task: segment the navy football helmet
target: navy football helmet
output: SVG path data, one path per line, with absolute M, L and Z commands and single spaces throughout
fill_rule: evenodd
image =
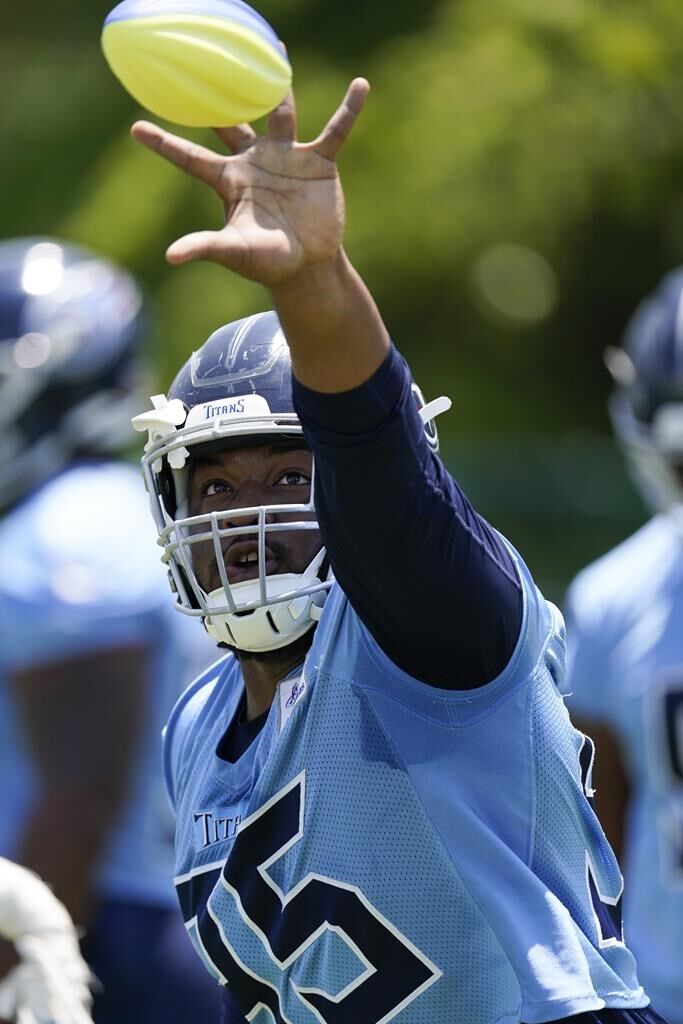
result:
M 78 455 L 109 454 L 131 444 L 129 423 L 142 321 L 142 296 L 134 280 L 126 273 L 94 254 L 54 239 L 20 238 L 0 242 L 0 427 L 4 441 L 0 449 L 0 509 L 7 508 Z
M 143 456 L 143 472 L 179 611 L 202 617 L 207 631 L 216 639 L 240 650 L 262 652 L 282 648 L 305 633 L 317 620 L 331 583 L 323 544 L 302 573 L 267 574 L 265 553 L 269 532 L 288 530 L 318 530 L 313 503 L 314 479 L 307 502 L 214 511 L 201 515 L 190 515 L 187 501 L 192 457 L 229 446 L 244 447 L 275 437 L 302 438 L 303 430 L 292 403 L 290 353 L 275 312 L 263 312 L 218 328 L 182 368 L 166 396 L 153 396 L 153 409 L 134 418 L 133 425 L 150 436 Z M 258 576 L 230 584 L 223 554 L 235 539 L 246 535 L 257 541 Z M 197 545 L 211 543 L 219 587 L 207 592 L 200 583 L 193 563 Z M 418 388 L 414 387 L 415 399 L 422 416 L 429 445 L 435 448 L 438 441 L 432 417 L 451 404 L 441 399 L 426 407 Z
M 654 292 L 641 303 L 626 328 L 622 348 L 609 348 L 605 354 L 606 364 L 617 385 L 609 404 L 610 415 L 618 439 L 625 453 L 632 475 L 644 498 L 653 510 L 674 514 L 678 518 L 683 512 L 683 359 L 683 267 L 665 276 Z
M 306 503 L 254 507 L 190 516 L 187 502 L 190 468 L 193 457 L 211 449 L 262 443 L 270 437 L 301 438 L 304 432 L 292 405 L 290 352 L 274 312 L 260 313 L 221 327 L 193 354 L 172 383 L 168 396 L 153 396 L 153 410 L 134 418 L 135 429 L 148 431 L 149 438 L 143 459 L 143 472 L 172 585 L 180 611 L 203 618 L 206 629 L 216 640 L 245 651 L 262 652 L 282 648 L 312 628 L 332 579 L 319 576 L 326 554 L 322 546 L 303 573 L 266 574 L 266 537 L 274 531 L 317 530 L 311 493 Z M 258 547 L 258 578 L 230 583 L 222 554 L 237 537 L 256 539 Z M 220 586 L 208 593 L 200 584 L 193 563 L 195 545 L 213 543 Z

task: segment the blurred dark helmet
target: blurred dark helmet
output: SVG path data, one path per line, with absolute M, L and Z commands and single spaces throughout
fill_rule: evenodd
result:
M 132 394 L 138 376 L 137 353 L 142 332 L 142 294 L 131 276 L 95 254 L 51 238 L 20 238 L 0 242 L 0 419 L 3 441 L 0 451 L 0 510 L 4 510 L 76 457 L 109 455 L 131 445 L 130 414 L 139 399 Z
M 665 276 L 652 294 L 641 303 L 627 326 L 621 348 L 609 348 L 605 354 L 605 362 L 617 386 L 608 406 L 617 437 L 625 453 L 634 479 L 645 500 L 653 510 L 680 513 L 683 508 L 683 338 L 683 267 Z

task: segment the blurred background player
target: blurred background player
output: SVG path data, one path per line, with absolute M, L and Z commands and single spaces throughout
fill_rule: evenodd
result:
M 85 931 L 84 952 L 99 981 L 93 1013 L 97 1022 L 214 1021 L 215 990 L 196 963 L 171 891 L 172 833 L 160 769 L 160 732 L 170 705 L 201 662 L 212 661 L 213 649 L 198 623 L 186 623 L 173 613 L 164 572 L 151 540 L 148 504 L 138 469 L 114 458 L 133 438 L 129 423 L 144 327 L 141 292 L 131 277 L 101 258 L 55 240 L 31 238 L 0 243 L 0 422 L 4 439 L 0 453 L 0 624 L 0 852 L 39 873 Z
M 641 304 L 627 328 L 623 348 L 607 350 L 606 360 L 617 385 L 609 406 L 613 424 L 639 489 L 655 514 L 640 530 L 578 575 L 569 590 L 567 605 L 570 660 L 566 684 L 572 717 L 596 742 L 597 754 L 594 778 L 596 806 L 606 832 L 622 862 L 625 878 L 625 936 L 636 954 L 641 980 L 657 1006 L 675 1024 L 683 1023 L 683 974 L 680 963 L 683 946 L 683 269 L 667 275 L 653 294 Z
M 38 876 L 17 864 L 0 857 L 0 936 L 13 945 L 19 962 L 0 982 L 0 1018 L 17 1019 L 23 1024 L 39 1024 L 50 1021 L 54 1024 L 93 1024 L 89 1012 L 92 1000 L 90 990 L 91 974 L 80 953 L 77 934 L 67 910 Z

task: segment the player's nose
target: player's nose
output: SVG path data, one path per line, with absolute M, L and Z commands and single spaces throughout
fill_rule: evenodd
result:
M 267 485 L 255 480 L 250 480 L 244 482 L 239 488 L 233 498 L 230 509 L 226 513 L 221 525 L 231 527 L 257 525 L 259 520 L 259 508 L 272 502 L 272 495 Z M 272 517 L 266 514 L 266 522 L 272 521 Z

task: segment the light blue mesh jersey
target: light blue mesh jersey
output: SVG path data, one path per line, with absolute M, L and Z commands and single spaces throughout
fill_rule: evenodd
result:
M 238 665 L 230 655 L 198 680 L 177 705 L 167 729 L 164 753 L 169 790 L 176 810 L 176 886 L 190 934 L 209 970 L 224 981 L 250 1022 L 303 1024 L 495 1024 L 548 1021 L 602 1006 L 643 1007 L 648 1001 L 636 979 L 633 958 L 621 940 L 619 920 L 620 872 L 584 792 L 590 789 L 591 747 L 571 725 L 556 686 L 565 654 L 560 614 L 545 603 L 522 566 L 526 597 L 522 632 L 509 666 L 496 680 L 478 690 L 458 693 L 430 688 L 395 667 L 373 641 L 338 588 L 332 590 L 303 670 L 282 681 L 262 732 L 235 764 L 217 758 L 216 747 L 244 691 Z
M 196 620 L 186 620 L 174 611 L 149 514 L 147 498 L 138 470 L 121 463 L 85 464 L 63 472 L 22 503 L 0 522 L 0 776 L 0 854 L 14 856 L 21 829 L 36 793 L 35 780 L 17 712 L 7 683 L 13 671 L 135 642 L 151 646 L 152 670 L 142 735 L 127 803 L 106 847 L 98 875 L 98 892 L 103 896 L 126 901 L 173 905 L 173 825 L 166 798 L 161 767 L 161 730 L 172 706 L 193 674 L 215 659 L 216 650 Z
M 675 1022 L 683 1022 L 683 538 L 669 518 L 658 515 L 629 539 L 581 573 L 570 588 L 568 605 L 571 615 L 569 671 L 565 686 L 572 691 L 568 703 L 571 711 L 609 726 L 619 739 L 632 788 L 632 800 L 625 838 L 626 893 L 624 907 L 626 936 L 637 957 L 640 976 L 659 1011 Z

